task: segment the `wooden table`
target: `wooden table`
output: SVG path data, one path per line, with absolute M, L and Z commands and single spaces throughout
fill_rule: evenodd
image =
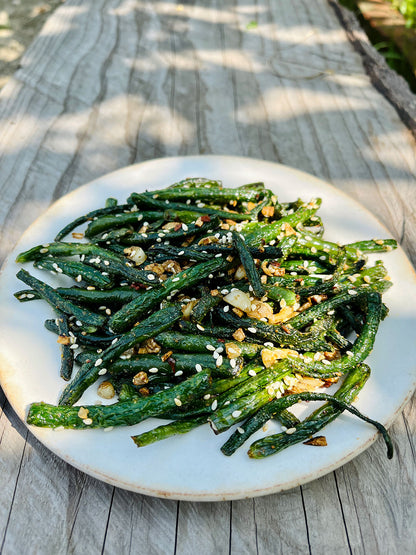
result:
M 23 58 L 21 69 L 2 91 L 0 114 L 1 260 L 5 257 L 26 227 L 58 197 L 103 174 L 135 162 L 163 156 L 210 153 L 240 155 L 277 161 L 314 174 L 350 194 L 371 210 L 400 242 L 415 263 L 416 259 L 415 100 L 403 82 L 389 71 L 357 28 L 354 19 L 331 0 L 229 1 L 208 0 L 178 4 L 172 0 L 67 0 L 51 17 Z M 414 553 L 416 543 L 415 464 L 416 402 L 410 403 L 391 429 L 397 450 L 394 460 L 387 461 L 381 440 L 341 469 L 316 481 L 277 495 L 231 502 L 207 503 L 178 502 L 141 496 L 101 483 L 60 461 L 33 438 L 3 397 L 0 424 L 0 540 L 3 553 L 29 554 L 214 553 Z

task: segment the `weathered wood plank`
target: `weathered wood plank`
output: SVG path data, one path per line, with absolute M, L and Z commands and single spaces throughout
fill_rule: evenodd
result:
M 145 553 L 146 555 L 173 554 L 175 549 L 176 528 L 179 502 L 170 500 L 159 499 L 143 496 L 115 488 L 103 551 L 103 555 Z

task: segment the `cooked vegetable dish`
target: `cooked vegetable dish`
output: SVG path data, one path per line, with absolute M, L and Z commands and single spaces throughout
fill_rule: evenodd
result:
M 52 287 L 22 268 L 16 276 L 28 287 L 14 294 L 20 302 L 47 300 L 56 314 L 44 324 L 56 336 L 61 349 L 60 376 L 67 381 L 56 406 L 37 401 L 30 406 L 26 420 L 30 425 L 55 428 L 86 429 L 133 425 L 153 416 L 169 422 L 131 438 L 138 447 L 209 424 L 216 434 L 230 431 L 221 451 L 230 456 L 271 419 L 280 423 L 281 431 L 252 442 L 247 453 L 253 458 L 267 457 L 299 442 L 317 446 L 326 445 L 326 436 L 314 436 L 346 410 L 378 428 L 385 440 L 390 458 L 394 449 L 385 427 L 359 412 L 352 403 L 369 378 L 370 370 L 365 362 L 374 345 L 377 329 L 388 312 L 381 295 L 392 285 L 382 261 L 369 264 L 366 254 L 387 252 L 398 246 L 394 240 L 371 239 L 343 245 L 324 239 L 324 225 L 318 213 L 321 200 L 281 202 L 262 182 L 225 189 L 220 181 L 191 177 L 164 189 L 131 194 L 124 205 L 108 198 L 104 207 L 81 216 L 60 231 L 53 242 L 36 246 L 18 255 L 17 263 L 33 262 L 36 269 L 73 278 L 73 286 Z M 299 402 L 325 401 L 311 414 L 300 421 L 290 409 Z M 93 386 L 105 404 L 81 405 L 83 392 Z M 332 385 L 335 394 L 324 393 Z

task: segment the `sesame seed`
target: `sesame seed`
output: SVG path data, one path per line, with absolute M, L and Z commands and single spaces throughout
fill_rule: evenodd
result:
M 353 352 L 349 350 L 347 352 L 346 350 L 346 355 L 350 357 L 353 356 Z
M 71 345 L 70 344 L 70 349 L 73 349 L 74 350 L 78 348 L 79 346 L 78 344 L 74 343 Z
M 212 355 L 214 359 L 218 359 L 219 355 L 220 356 L 218 352 L 216 350 L 212 353 L 214 354 Z
M 101 365 L 103 361 L 103 360 L 104 359 L 100 358 L 96 360 L 94 366 L 97 367 Z
M 35 297 L 35 295 L 31 293 L 28 293 L 26 296 L 25 294 L 26 298 L 31 299 Z
M 184 223 L 182 223 L 182 228 L 184 231 L 188 231 L 188 226 Z
M 224 312 L 228 312 L 230 307 L 227 305 L 225 306 L 224 306 L 223 310 Z
M 48 252 L 48 248 L 41 248 L 39 252 L 43 254 Z
M 202 325 L 198 324 L 196 324 L 197 329 L 201 330 L 199 331 L 204 331 L 205 329 Z
M 183 371 L 179 370 L 176 372 L 175 372 L 174 376 L 177 377 L 181 376 L 182 374 L 183 376 Z
M 211 351 L 215 351 L 215 347 L 213 345 L 209 344 L 207 344 L 206 347 L 207 350 Z
M 283 432 L 287 431 L 287 427 L 282 425 L 281 428 Z
M 248 371 L 248 374 L 253 377 L 257 375 L 255 370 L 252 369 Z
M 243 428 L 239 427 L 237 429 L 238 433 L 243 434 L 244 434 L 245 430 Z
M 215 411 L 218 405 L 217 399 L 216 401 L 215 399 L 211 405 L 211 410 Z
M 149 280 L 153 280 L 155 279 L 155 275 L 153 274 L 148 274 L 147 277 Z
M 176 398 L 175 397 L 174 402 L 176 406 L 181 406 L 182 404 L 183 403 L 179 400 L 181 399 Z
M 107 308 L 106 307 L 105 312 L 107 315 L 111 315 L 112 311 L 111 313 L 111 309 Z
M 208 278 L 211 279 L 213 279 L 213 274 L 209 274 Z
M 220 253 L 216 254 L 215 253 L 215 258 L 223 257 L 222 256 L 222 254 Z
M 296 428 L 295 427 L 291 427 L 293 428 L 290 428 L 286 430 L 286 434 L 291 435 L 296 432 Z
M 176 282 L 180 280 L 180 278 L 178 277 L 176 277 L 172 279 L 172 282 Z
M 202 366 L 200 364 L 196 364 L 195 367 L 195 368 L 197 372 L 201 372 L 202 370 Z
M 82 322 L 78 320 L 74 323 L 79 327 L 83 326 L 82 325 Z
M 160 370 L 158 368 L 154 367 L 153 367 L 149 369 L 149 372 L 152 373 L 156 373 Z
M 243 412 L 239 410 L 235 410 L 234 412 L 233 410 L 232 417 L 234 418 L 238 418 L 242 413 Z
M 235 359 L 231 359 L 230 362 L 230 366 L 233 368 L 237 367 L 236 366 L 236 361 Z
M 247 330 L 251 333 L 256 333 L 257 331 L 257 329 L 253 327 L 248 327 Z
M 267 347 L 273 348 L 274 346 L 275 345 L 271 342 L 266 342 L 265 341 L 264 346 Z
M 330 365 L 331 363 L 329 360 L 325 359 L 324 359 L 320 362 L 322 362 L 322 364 L 326 365 Z
M 349 291 L 348 289 L 348 294 L 352 296 L 357 295 L 357 291 L 352 289 L 350 289 Z
M 93 422 L 91 418 L 87 418 L 83 420 L 83 423 L 86 425 L 91 425 L 92 423 Z
M 216 361 L 216 365 L 217 367 L 221 366 L 223 362 L 223 358 L 222 355 L 219 355 Z
M 101 368 L 103 369 L 100 369 L 98 373 L 99 375 L 103 375 L 107 373 L 107 369 L 105 368 Z
M 179 257 L 180 256 L 184 254 L 184 250 L 182 250 L 178 252 Z

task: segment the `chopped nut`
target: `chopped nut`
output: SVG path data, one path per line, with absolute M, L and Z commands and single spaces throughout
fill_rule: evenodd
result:
M 306 445 L 319 446 L 327 446 L 326 436 L 317 436 L 313 438 L 311 438 L 311 439 L 304 442 L 302 442 Z
M 143 387 L 139 389 L 139 393 L 143 396 L 148 396 L 150 394 L 150 390 L 146 387 Z
M 173 351 L 169 350 L 171 351 L 166 352 L 165 354 L 161 356 L 161 360 L 164 362 L 168 359 L 170 358 L 173 353 Z
M 138 386 L 147 384 L 149 380 L 148 381 L 148 376 L 146 372 L 142 371 L 140 371 L 133 377 L 132 381 L 133 385 Z
M 325 381 L 316 378 L 308 377 L 303 377 L 294 384 L 292 386 L 291 384 L 289 392 L 295 394 L 304 392 L 313 391 L 323 386 Z
M 264 260 L 261 265 L 261 268 L 264 274 L 271 276 L 281 276 L 285 275 L 285 269 L 280 267 L 280 263 L 275 261 L 273 261 L 268 264 L 268 260 Z
M 227 357 L 230 359 L 238 358 L 241 354 L 241 350 L 236 344 L 232 343 L 226 343 L 225 346 Z
M 218 289 L 214 289 L 210 291 L 211 296 L 215 296 L 214 297 L 219 295 L 219 293 Z
M 141 347 L 139 350 L 139 354 L 148 354 L 159 353 L 161 349 L 161 347 L 155 342 L 154 338 L 150 338 L 148 339 L 142 343 Z
M 261 212 L 264 217 L 273 217 L 275 209 L 274 206 L 269 205 L 262 208 Z
M 195 225 L 198 227 L 202 227 L 204 222 L 203 221 L 200 216 L 195 222 Z
M 57 342 L 62 345 L 70 345 L 71 343 L 71 338 L 67 336 L 63 335 L 59 335 L 57 339 Z
M 114 397 L 115 395 L 115 390 L 112 384 L 108 381 L 103 381 L 99 386 L 97 392 L 99 396 L 106 399 L 110 399 Z
M 81 407 L 80 408 L 78 412 L 78 417 L 82 419 L 84 419 L 88 417 L 89 411 L 87 408 Z
M 265 367 L 268 368 L 273 365 L 276 361 L 292 356 L 296 357 L 300 354 L 295 350 L 289 349 L 272 348 L 264 348 L 261 352 L 262 361 Z
M 244 340 L 246 336 L 242 328 L 238 328 L 232 335 L 235 340 L 238 341 L 242 341 Z
M 247 315 L 251 318 L 260 320 L 267 317 L 268 320 L 273 319 L 273 310 L 271 306 L 267 303 L 256 300 L 251 302 L 251 309 L 246 311 Z
M 237 308 L 232 308 L 232 310 L 235 314 L 241 318 L 243 316 L 244 312 L 241 310 Z
M 282 308 L 277 314 L 273 314 L 269 319 L 270 324 L 275 324 L 279 323 L 284 322 L 296 315 L 297 313 L 298 312 L 294 311 L 293 307 L 285 306 L 287 307 Z

